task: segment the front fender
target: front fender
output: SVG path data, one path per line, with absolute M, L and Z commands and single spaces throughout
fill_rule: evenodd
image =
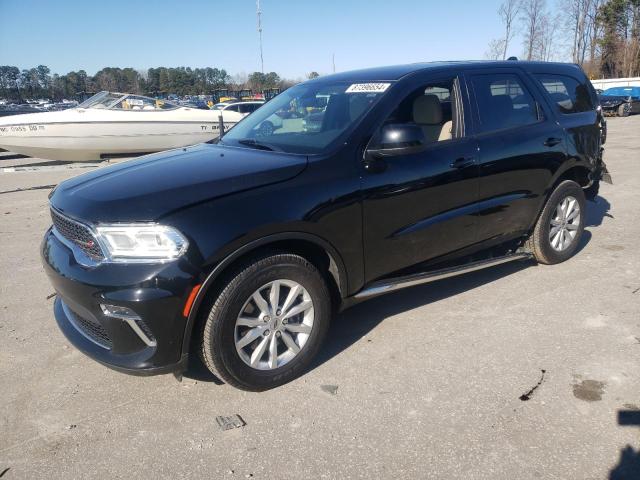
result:
M 182 351 L 183 355 L 188 353 L 192 332 L 198 316 L 199 310 L 209 290 L 220 277 L 227 267 L 242 256 L 263 246 L 286 240 L 302 240 L 312 243 L 321 248 L 330 256 L 330 268 L 336 268 L 338 288 L 344 294 L 349 291 L 347 271 L 341 255 L 328 241 L 316 235 L 310 233 L 293 231 L 273 234 L 254 240 L 236 249 L 220 261 L 208 274 L 201 285 L 192 304 L 185 328 Z

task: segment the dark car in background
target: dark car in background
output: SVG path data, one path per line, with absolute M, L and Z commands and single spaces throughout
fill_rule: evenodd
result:
M 219 142 L 178 149 L 95 170 L 59 184 L 49 196 L 53 225 L 45 234 L 41 249 L 45 270 L 57 293 L 54 309 L 58 325 L 72 344 L 94 359 L 120 371 L 138 374 L 181 373 L 190 355 L 199 355 L 211 372 L 232 385 L 246 390 L 263 390 L 283 384 L 304 372 L 320 348 L 334 313 L 366 298 L 519 259 L 555 265 L 579 252 L 589 199 L 594 199 L 601 179 L 610 180 L 602 159 L 602 119 L 594 89 L 577 65 L 509 61 L 505 62 L 453 62 L 406 65 L 341 73 L 314 79 L 288 89 L 237 124 Z M 303 105 L 308 110 L 299 118 L 288 118 L 286 128 L 266 129 L 262 125 L 278 112 L 294 111 Z M 311 129 L 302 116 L 322 112 Z
M 635 113 L 640 113 L 640 86 L 636 87 L 615 87 L 607 89 L 599 95 L 600 103 L 604 115 L 625 117 Z

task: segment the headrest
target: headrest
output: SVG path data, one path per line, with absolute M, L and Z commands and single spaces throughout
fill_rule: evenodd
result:
M 443 119 L 442 109 L 439 98 L 436 95 L 430 94 L 428 95 L 423 95 L 416 98 L 413 103 L 413 119 L 416 124 L 433 125 L 441 124 Z

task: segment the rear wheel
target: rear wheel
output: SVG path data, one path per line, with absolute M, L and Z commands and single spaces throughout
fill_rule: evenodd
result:
M 554 264 L 562 262 L 573 256 L 577 249 L 584 230 L 584 217 L 586 210 L 586 203 L 584 193 L 581 187 L 574 181 L 567 180 L 560 183 L 555 189 L 547 201 L 533 231 L 527 243 L 528 248 L 534 255 L 537 261 L 544 264 Z
M 328 328 L 331 312 L 330 295 L 323 277 L 317 269 L 301 256 L 282 253 L 274 253 L 261 256 L 247 262 L 237 269 L 215 301 L 203 326 L 201 352 L 204 363 L 219 378 L 232 385 L 245 390 L 260 391 L 275 387 L 291 380 L 303 373 L 319 349 Z

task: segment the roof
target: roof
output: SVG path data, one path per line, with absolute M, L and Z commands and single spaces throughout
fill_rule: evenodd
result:
M 337 73 L 323 76 L 313 80 L 329 81 L 370 81 L 374 80 L 385 81 L 393 81 L 398 80 L 406 75 L 422 71 L 433 70 L 441 70 L 453 67 L 472 67 L 476 68 L 487 67 L 509 67 L 518 66 L 541 67 L 543 66 L 554 70 L 568 67 L 579 68 L 575 64 L 552 62 L 524 61 L 507 60 L 503 61 L 486 61 L 469 60 L 465 61 L 448 61 L 428 62 L 389 66 L 377 67 L 351 71 Z

